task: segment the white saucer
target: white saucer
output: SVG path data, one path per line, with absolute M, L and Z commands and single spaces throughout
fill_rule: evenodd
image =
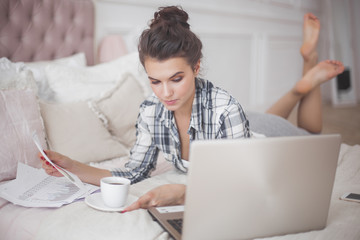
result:
M 97 192 L 86 197 L 85 199 L 85 203 L 89 206 L 93 208 L 101 211 L 116 212 L 122 211 L 126 206 L 128 206 L 136 200 L 137 199 L 133 199 L 133 197 L 129 196 L 125 205 L 125 206 L 117 208 L 112 208 L 105 205 L 103 201 L 101 196 L 101 192 Z

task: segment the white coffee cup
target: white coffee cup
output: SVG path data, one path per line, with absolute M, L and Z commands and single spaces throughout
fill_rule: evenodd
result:
M 101 194 L 104 204 L 109 207 L 114 208 L 118 208 L 124 206 L 126 202 L 131 181 L 127 179 L 126 178 L 113 176 L 114 177 L 106 177 L 101 179 L 100 182 Z

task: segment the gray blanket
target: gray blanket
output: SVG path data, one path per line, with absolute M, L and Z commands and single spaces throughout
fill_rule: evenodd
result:
M 287 120 L 281 117 L 271 114 L 261 113 L 248 111 L 247 114 L 248 119 L 250 123 L 250 129 L 254 132 L 258 133 L 263 134 L 268 137 L 290 136 L 294 136 L 309 135 L 310 133 L 302 129 L 295 126 Z

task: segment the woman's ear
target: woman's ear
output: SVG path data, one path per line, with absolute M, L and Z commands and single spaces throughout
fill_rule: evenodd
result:
M 197 76 L 199 74 L 200 68 L 200 61 L 199 59 L 194 68 L 194 74 Z

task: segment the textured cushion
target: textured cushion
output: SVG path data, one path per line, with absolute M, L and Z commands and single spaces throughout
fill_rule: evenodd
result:
M 8 90 L 0 91 L 0 112 L 1 116 L 0 125 L 0 174 L 0 181 L 6 179 L 12 179 L 16 177 L 17 164 L 19 161 L 34 167 L 40 167 L 40 162 L 37 156 L 38 151 L 32 140 L 32 136 L 33 132 L 36 132 L 43 148 L 46 148 L 44 131 L 37 100 L 33 91 L 31 90 Z
M 38 89 L 38 96 L 42 99 L 48 101 L 54 101 L 54 92 L 49 85 L 46 75 L 45 70 L 46 67 L 53 64 L 59 64 L 64 66 L 77 67 L 85 67 L 87 63 L 86 62 L 85 53 L 79 53 L 68 57 L 57 59 L 50 61 L 29 62 L 25 64 L 31 71 L 36 82 Z
M 34 80 L 32 72 L 22 62 L 14 63 L 7 59 L 8 58 L 2 57 L 4 58 L 0 58 L 0 89 L 2 90 L 17 89 L 31 89 L 35 92 L 37 92 L 37 88 L 35 80 Z
M 123 156 L 128 155 L 128 150 L 123 147 L 119 142 L 113 139 L 113 138 L 97 117 L 89 108 L 86 102 L 82 102 L 59 104 L 51 104 L 40 102 L 41 112 L 44 122 L 50 149 L 59 152 L 83 163 L 100 161 Z
M 85 68 L 69 67 L 61 65 L 51 65 L 46 68 L 46 75 L 49 81 L 49 86 L 54 92 L 54 102 L 59 103 L 67 103 L 77 101 L 82 101 L 96 97 L 100 95 L 104 92 L 110 89 L 114 86 L 115 78 L 108 81 L 104 78 L 100 71 L 91 71 L 99 67 Z
M 71 55 L 78 52 L 85 52 L 87 57 L 88 64 L 94 64 L 94 23 L 95 17 L 94 4 L 92 0 L 33 0 L 29 1 L 25 0 L 1 0 L 0 9 L 0 56 L 3 56 L 15 62 L 22 61 L 30 62 L 44 60 L 50 60 Z
M 113 89 L 108 92 L 102 97 L 96 100 L 90 101 L 89 104 L 96 114 L 100 116 L 100 118 L 104 120 L 104 124 L 108 127 L 109 131 L 122 143 L 129 148 L 133 145 L 136 139 L 136 131 L 135 127 L 140 105 L 145 99 L 145 93 L 143 88 L 132 74 L 125 74 Z
M 119 58 L 113 61 L 104 63 L 89 67 L 70 67 L 59 65 L 51 65 L 46 68 L 46 75 L 49 81 L 50 86 L 55 92 L 56 96 L 55 98 L 56 102 L 69 102 L 87 100 L 99 96 L 114 86 L 125 73 L 129 72 L 133 73 L 137 80 L 143 87 L 147 94 L 150 94 L 150 89 L 148 85 L 146 85 L 148 81 L 145 72 L 140 64 L 137 52 Z

